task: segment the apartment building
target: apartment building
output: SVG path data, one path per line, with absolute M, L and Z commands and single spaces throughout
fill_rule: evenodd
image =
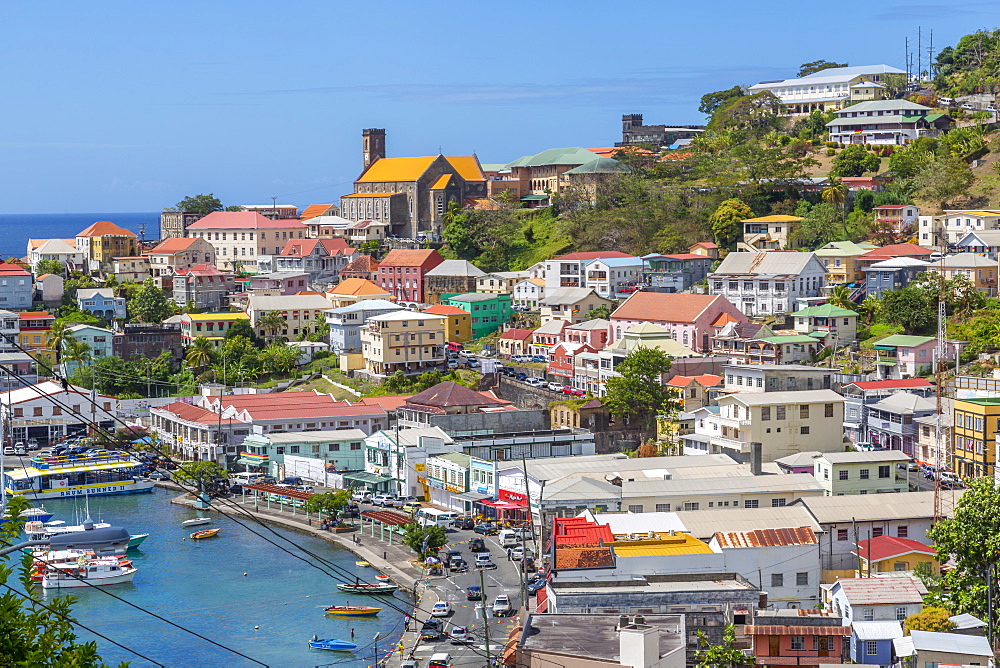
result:
M 743 228 L 743 243 L 755 251 L 780 250 L 790 250 L 803 247 L 802 242 L 797 240 L 794 234 L 798 229 L 804 218 L 790 215 L 771 215 L 741 221 Z
M 155 277 L 175 275 L 178 271 L 189 269 L 197 265 L 214 265 L 216 260 L 215 253 L 215 247 L 203 238 L 185 237 L 166 239 L 160 243 L 148 252 L 151 274 Z
M 270 341 L 280 336 L 287 340 L 298 340 L 301 335 L 314 333 L 319 326 L 325 322 L 324 313 L 332 307 L 331 302 L 317 294 L 277 296 L 266 296 L 251 294 L 248 299 L 247 313 L 250 317 L 250 322 L 259 337 Z M 276 313 L 283 317 L 284 323 L 281 328 L 268 328 L 264 316 L 271 313 Z
M 31 273 L 18 265 L 4 262 L 0 262 L 0 309 L 26 309 L 31 307 L 33 302 L 34 287 Z
M 708 278 L 710 294 L 724 297 L 747 316 L 766 316 L 786 313 L 796 307 L 796 300 L 809 297 L 818 297 L 826 283 L 826 269 L 815 253 L 771 251 L 754 253 L 746 252 L 735 252 L 728 254 L 717 269 Z
M 953 405 L 953 458 L 952 467 L 960 477 L 972 477 L 993 476 L 996 462 L 997 435 L 1000 430 L 1000 397 L 967 398 L 955 399 Z
M 366 299 L 353 304 L 328 310 L 324 313 L 326 322 L 329 328 L 329 340 L 331 352 L 336 355 L 356 353 L 360 353 L 362 349 L 361 332 L 366 327 L 370 318 L 402 310 L 400 306 L 390 301 L 382 299 Z
M 445 361 L 444 348 L 447 316 L 405 311 L 399 311 L 369 318 L 368 327 L 361 332 L 362 350 L 368 372 L 374 375 L 385 376 L 401 371 L 406 374 L 422 373 L 443 365 Z
M 249 323 L 251 317 L 243 312 L 211 312 L 207 313 L 189 313 L 181 315 L 179 323 L 182 343 L 186 348 L 195 338 L 204 337 L 216 347 L 220 346 L 231 327 L 238 322 L 244 321 Z
M 271 219 L 253 211 L 221 211 L 211 213 L 188 226 L 186 234 L 190 237 L 204 239 L 215 248 L 216 264 L 222 268 L 233 271 L 241 267 L 246 271 L 258 272 L 258 256 L 279 254 L 289 240 L 305 238 L 306 224 L 297 219 Z
M 213 265 L 199 264 L 186 269 L 178 269 L 173 275 L 172 281 L 173 291 L 172 296 L 174 303 L 183 308 L 192 303 L 196 309 L 220 309 L 226 306 L 228 295 L 235 290 L 235 274 L 221 271 Z
M 76 235 L 76 248 L 85 258 L 89 271 L 103 271 L 110 267 L 111 260 L 116 257 L 133 256 L 138 255 L 138 240 L 136 234 L 109 221 L 98 221 L 84 229 Z
M 397 300 L 410 303 L 423 303 L 425 299 L 424 288 L 425 275 L 445 261 L 435 249 L 394 249 L 387 254 L 379 264 L 378 273 L 378 286 L 388 292 Z
M 814 458 L 814 476 L 822 487 L 826 496 L 838 496 L 854 494 L 898 493 L 907 492 L 908 488 L 905 472 L 899 469 L 897 465 L 910 461 L 909 457 L 900 451 L 830 452 L 822 453 Z

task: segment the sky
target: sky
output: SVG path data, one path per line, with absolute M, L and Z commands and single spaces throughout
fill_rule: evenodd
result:
M 697 110 L 700 95 L 740 84 L 795 76 L 801 63 L 823 59 L 858 65 L 883 63 L 903 68 L 905 36 L 915 44 L 918 28 L 933 32 L 935 52 L 980 28 L 995 28 L 1000 2 L 957 2 L 922 4 L 842 0 L 833 8 L 767 0 L 698 2 L 511 1 L 506 3 L 309 0 L 240 0 L 148 2 L 108 0 L 89 2 L 5 2 L 0 50 L 0 213 L 157 211 L 189 195 L 212 192 L 226 204 L 337 202 L 361 171 L 361 128 L 386 128 L 388 156 L 477 154 L 482 163 L 503 163 L 553 147 L 607 147 L 620 140 L 621 114 L 642 113 L 648 124 L 698 124 L 706 120 Z

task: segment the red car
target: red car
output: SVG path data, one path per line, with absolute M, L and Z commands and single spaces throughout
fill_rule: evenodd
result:
M 562 393 L 572 396 L 578 397 L 582 397 L 586 395 L 585 391 L 569 386 L 564 386 L 562 389 Z
M 635 292 L 639 290 L 639 286 L 626 286 L 622 287 L 617 290 L 621 293 L 630 293 Z

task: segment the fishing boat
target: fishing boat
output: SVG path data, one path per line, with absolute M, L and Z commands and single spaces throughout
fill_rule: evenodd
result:
M 69 533 L 81 532 L 86 530 L 83 525 L 65 526 L 62 521 L 51 522 L 44 524 L 39 521 L 30 521 L 25 524 L 24 531 L 29 540 L 48 540 L 54 536 Z M 131 550 L 136 548 L 150 536 L 147 532 L 142 534 L 131 534 L 126 550 Z M 93 524 L 94 530 L 113 526 L 107 523 L 97 522 Z M 31 548 L 25 548 L 25 553 L 30 552 Z
M 314 635 L 308 643 L 309 648 L 333 651 L 351 651 L 358 647 L 356 643 L 351 642 L 338 639 L 321 639 Z
M 361 560 L 359 560 L 355 562 L 357 566 L 362 567 L 371 567 L 371 563 L 367 561 Z
M 216 536 L 220 530 L 220 528 L 215 528 L 213 529 L 203 530 L 192 533 L 189 537 L 195 540 L 210 538 Z
M 364 606 L 332 606 L 325 608 L 325 612 L 332 615 L 358 617 L 371 616 L 377 615 L 382 609 L 378 607 Z
M 378 583 L 374 584 L 364 583 L 355 583 L 353 584 L 336 584 L 337 588 L 342 591 L 354 593 L 369 594 L 389 594 L 395 592 L 399 587 L 393 583 Z
M 375 579 L 382 582 L 389 582 L 391 578 L 387 575 L 383 574 L 379 574 L 375 576 Z
M 199 517 L 197 518 L 190 519 L 182 521 L 182 526 L 186 527 L 202 525 L 211 523 L 213 519 L 206 517 Z
M 41 584 L 43 589 L 62 588 L 77 588 L 91 585 L 102 586 L 131 582 L 137 570 L 132 564 L 126 566 L 116 557 L 79 556 L 75 563 L 44 564 L 41 574 Z
M 126 494 L 152 491 L 155 482 L 141 476 L 142 462 L 129 453 L 116 451 L 105 452 L 63 457 L 32 457 L 31 466 L 3 471 L 2 485 L 5 495 L 34 499 L 67 498 L 88 495 Z

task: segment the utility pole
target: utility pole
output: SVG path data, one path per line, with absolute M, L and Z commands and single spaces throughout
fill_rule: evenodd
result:
M 481 599 L 480 603 L 483 613 L 484 634 L 486 658 L 486 663 L 489 667 L 492 663 L 490 653 L 489 620 L 486 604 L 487 598 L 484 577 L 484 569 L 480 568 L 479 572 L 480 580 Z

